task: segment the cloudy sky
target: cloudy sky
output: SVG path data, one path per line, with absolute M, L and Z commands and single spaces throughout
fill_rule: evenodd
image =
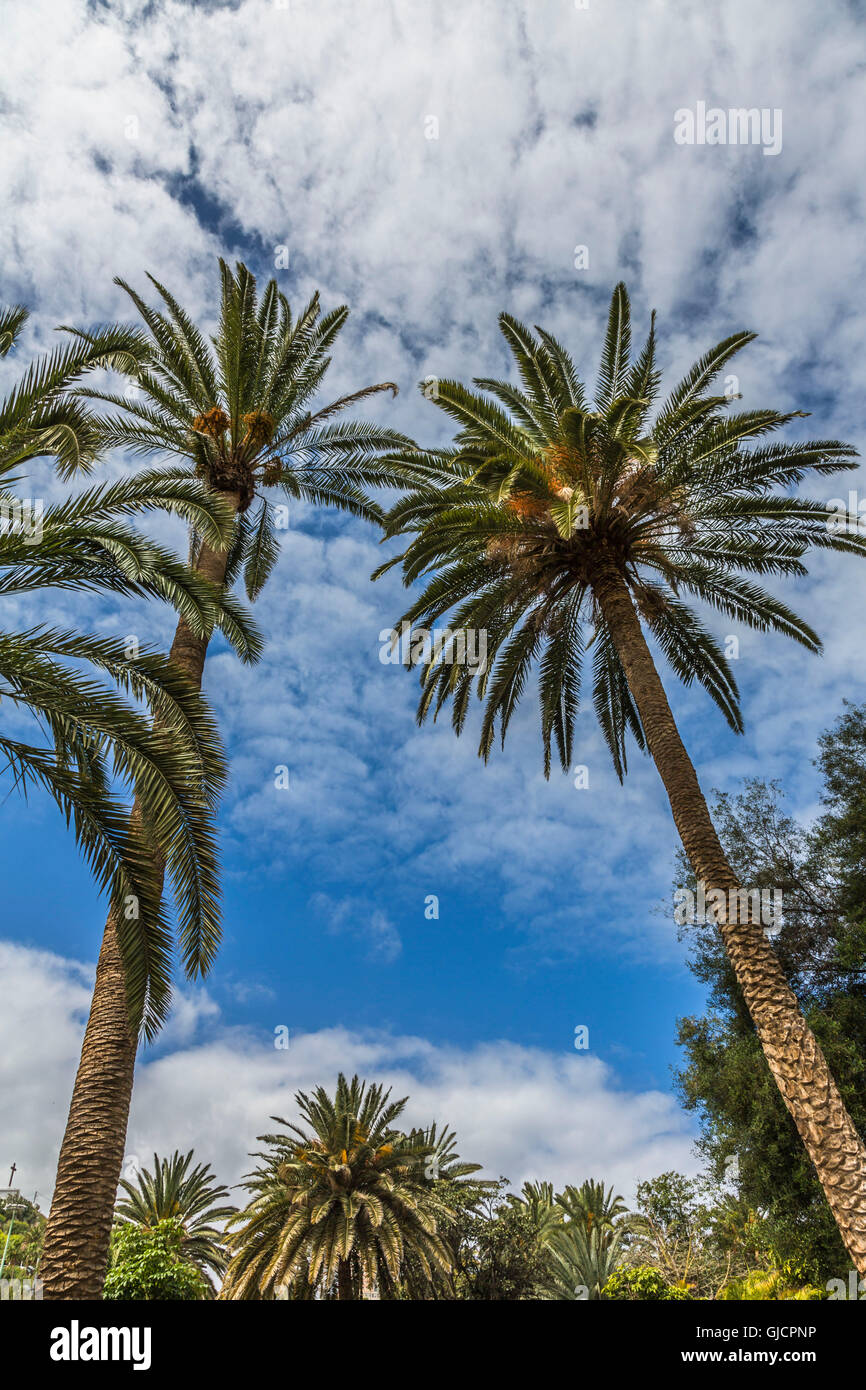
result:
M 374 0 L 241 0 L 231 4 L 31 2 L 6 11 L 2 103 L 2 297 L 33 308 L 27 340 L 0 378 L 5 386 L 61 322 L 85 325 L 127 314 L 114 274 L 141 286 L 150 269 L 207 325 L 215 308 L 217 255 L 243 259 L 300 303 L 318 286 L 324 303 L 352 309 L 331 370 L 330 394 L 389 378 L 402 388 L 373 414 L 425 442 L 444 439 L 442 417 L 415 389 L 425 375 L 501 375 L 508 370 L 495 319 L 503 308 L 562 337 L 591 380 L 612 284 L 627 280 L 639 331 L 657 308 L 663 363 L 672 375 L 737 328 L 761 333 L 737 366 L 744 405 L 811 409 L 810 434 L 862 443 L 864 222 L 861 130 L 866 18 L 861 0 L 730 0 L 716 8 L 688 1 L 440 0 L 435 6 Z M 207 985 L 183 992 L 165 1037 L 142 1057 L 127 1148 L 132 1157 L 192 1145 L 232 1182 L 271 1114 L 291 1114 L 293 1091 L 355 1069 L 411 1095 L 411 1118 L 456 1126 L 462 1152 L 513 1180 L 602 1178 L 623 1188 L 671 1166 L 693 1170 L 693 1126 L 671 1091 L 675 1017 L 702 1008 L 668 915 L 675 836 L 654 768 L 639 759 L 620 788 L 589 710 L 580 716 L 577 760 L 589 768 L 589 789 L 542 776 L 536 710 L 527 698 L 504 753 L 482 768 L 471 736 L 414 724 L 415 678 L 380 662 L 378 637 L 405 605 L 398 578 L 368 581 L 383 553 L 371 528 L 298 506 L 257 615 L 268 649 L 252 671 L 215 646 L 206 680 L 232 755 L 232 783 L 223 807 L 226 941 Z M 0 806 L 1 1164 L 17 1163 L 23 1188 L 48 1196 L 81 1038 L 104 912 L 56 811 L 34 798 L 26 807 L 4 791 Z M 704 786 L 734 789 L 746 775 L 779 776 L 797 815 L 816 811 L 815 740 L 848 698 L 863 699 L 862 579 L 853 558 L 831 557 L 785 593 L 826 640 L 821 659 L 716 620 L 717 636 L 736 635 L 747 733 L 735 739 L 704 695 L 667 686 Z M 63 598 L 3 612 L 3 626 L 49 620 L 169 642 L 172 615 L 158 609 Z M 757 145 L 677 143 L 677 113 L 701 104 L 775 112 L 776 154 Z M 53 497 L 59 485 L 38 468 L 29 490 Z M 589 1052 L 574 1051 L 576 1026 L 589 1027 Z M 275 766 L 290 768 L 289 791 L 274 788 Z M 279 1027 L 291 1030 L 290 1048 L 273 1048 Z M 819 495 L 846 495 L 854 474 Z M 429 895 L 439 898 L 439 920 L 424 917 Z M 134 465 L 112 457 L 106 478 Z

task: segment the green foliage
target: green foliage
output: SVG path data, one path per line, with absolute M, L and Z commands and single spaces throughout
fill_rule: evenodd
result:
M 270 1147 L 245 1185 L 253 1195 L 250 1205 L 233 1219 L 229 1245 L 233 1253 L 221 1296 L 247 1299 L 272 1296 L 277 1289 L 306 1285 L 327 1299 L 400 1298 L 449 1275 L 453 1255 L 440 1229 L 456 1215 L 448 1193 L 479 1165 L 462 1163 L 454 1151 L 454 1135 L 433 1126 L 406 1134 L 394 1128 L 407 1100 L 390 1101 L 390 1091 L 340 1075 L 333 1099 L 322 1087 L 295 1097 L 307 1129 L 274 1117 L 290 1133 L 259 1136 Z
M 601 1293 L 602 1298 L 611 1300 L 652 1301 L 690 1301 L 693 1295 L 685 1288 L 669 1284 L 658 1269 L 650 1265 L 639 1265 L 630 1267 L 621 1267 L 615 1271 L 608 1280 Z
M 177 926 L 184 966 L 191 976 L 207 970 L 219 935 L 218 874 L 214 838 L 214 810 L 226 773 L 215 723 L 200 696 L 162 654 L 132 644 L 43 625 L 0 631 L 0 707 L 11 715 L 0 729 L 0 769 L 25 796 L 34 785 L 48 792 L 72 828 L 82 855 L 115 908 L 133 1023 L 151 1037 L 168 1011 L 172 923 L 154 890 L 152 869 L 155 850 L 163 856 L 177 903 Z M 224 604 L 211 587 L 131 524 L 131 520 L 152 509 L 178 514 L 219 547 L 228 539 L 232 522 L 229 508 L 193 478 L 148 471 L 45 507 L 41 517 L 31 500 L 29 514 L 18 491 L 21 464 L 39 455 L 52 455 L 62 473 L 89 466 L 101 441 L 100 428 L 70 387 L 77 376 L 95 367 L 129 362 L 120 331 L 107 330 L 73 349 L 68 347 L 36 362 L 0 404 L 0 595 L 24 610 L 35 592 L 56 589 L 160 598 L 172 604 L 194 632 L 203 633 L 224 620 Z M 11 349 L 26 317 L 17 309 L 0 313 L 0 349 Z M 135 789 L 142 815 L 131 823 L 122 793 Z M 33 716 L 23 738 L 15 714 Z
M 168 289 L 148 275 L 162 305 L 154 308 L 121 279 L 115 281 L 128 295 L 144 322 L 144 331 L 114 326 L 106 331 L 129 348 L 125 370 L 138 389 L 137 397 L 83 388 L 79 396 L 99 400 L 111 409 L 100 421 L 101 444 L 140 454 L 166 454 L 207 484 L 209 491 L 236 495 L 239 507 L 225 580 L 230 586 L 242 573 L 248 598 L 255 599 L 268 579 L 280 551 L 272 503 L 292 499 L 335 508 L 377 520 L 382 512 L 368 492 L 412 476 L 388 451 L 412 447 L 405 436 L 366 421 L 336 421 L 350 406 L 386 391 L 396 394 L 397 386 L 389 381 L 365 387 L 321 405 L 315 401 L 331 362 L 329 354 L 349 314 L 344 305 L 322 314 L 318 293 L 296 315 L 272 278 L 260 295 L 255 277 L 242 262 L 233 269 L 220 259 L 221 296 L 217 331 L 212 341 L 202 332 Z M 94 335 L 70 329 L 88 347 Z M 191 556 L 195 560 L 200 538 L 194 535 Z
M 603 1290 L 612 1276 L 621 1258 L 622 1231 L 593 1224 L 589 1229 L 580 1220 L 555 1229 L 548 1241 L 549 1267 L 549 1284 L 543 1295 L 547 1299 L 597 1300 L 603 1297 Z
M 116 1205 L 116 1217 L 120 1223 L 131 1223 L 146 1230 L 153 1229 L 163 1220 L 175 1219 L 182 1231 L 181 1250 L 184 1259 L 206 1273 L 224 1274 L 226 1258 L 223 1232 L 215 1224 L 226 1220 L 236 1213 L 237 1207 L 224 1203 L 230 1191 L 217 1183 L 208 1164 L 199 1164 L 192 1168 L 193 1149 L 183 1157 L 176 1150 L 170 1159 L 159 1159 L 155 1153 L 153 1172 L 145 1169 L 138 1173 L 134 1184 L 122 1178 L 119 1187 L 126 1195 Z
M 536 1299 L 549 1280 L 549 1259 L 544 1237 L 550 1222 L 550 1215 L 545 1201 L 535 1202 L 539 1190 L 525 1184 L 522 1200 L 506 1192 L 508 1179 L 501 1178 L 493 1184 L 468 1184 L 457 1216 L 445 1227 L 453 1259 L 452 1297 L 472 1301 L 523 1301 Z
M 32 1277 L 39 1261 L 43 1244 L 46 1219 L 40 1209 L 19 1193 L 14 1200 L 14 1205 L 6 1200 L 0 1201 L 0 1256 L 6 1246 L 6 1240 L 9 1235 L 3 1274 L 8 1279 L 26 1279 Z
M 827 1296 L 826 1291 L 815 1286 L 795 1287 L 789 1284 L 784 1273 L 778 1269 L 761 1270 L 756 1268 L 742 1278 L 731 1281 L 721 1292 L 720 1299 L 728 1301 L 762 1301 L 773 1300 L 816 1301 L 825 1300 Z
M 183 1229 L 180 1221 L 166 1218 L 147 1228 L 128 1223 L 116 1229 L 112 1235 L 110 1263 L 103 1291 L 103 1299 L 122 1301 L 199 1301 L 208 1297 L 209 1287 L 206 1279 L 198 1268 L 183 1256 Z

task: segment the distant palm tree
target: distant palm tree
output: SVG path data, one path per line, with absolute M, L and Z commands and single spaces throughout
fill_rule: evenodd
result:
M 115 326 L 96 335 L 75 330 L 77 342 L 88 352 L 108 334 L 125 346 L 125 360 L 115 353 L 114 364 L 131 378 L 135 393 L 123 395 L 82 387 L 79 397 L 109 406 L 100 423 L 100 445 L 142 455 L 165 454 L 190 482 L 200 480 L 233 516 L 231 543 L 223 547 L 193 521 L 190 539 L 190 563 L 203 581 L 215 588 L 246 639 L 245 657 L 255 658 L 261 646 L 243 622 L 232 588 L 242 572 L 248 598 L 257 598 L 279 554 L 272 500 L 300 499 L 377 520 L 382 513 L 365 491 L 395 480 L 398 471 L 381 460 L 383 451 L 408 444 L 405 437 L 369 422 L 334 420 L 353 403 L 386 390 L 397 393 L 393 382 L 370 386 L 317 407 L 315 400 L 330 364 L 329 351 L 348 316 L 345 306 L 321 315 L 317 293 L 296 318 L 272 279 L 259 299 L 255 276 L 241 263 L 233 271 L 221 260 L 221 305 L 216 335 L 210 342 L 168 290 L 150 277 L 166 311 L 153 309 L 123 281 L 118 280 L 140 313 L 146 330 Z M 45 1296 L 56 1298 L 98 1298 L 104 1281 L 113 1204 L 121 1167 L 134 1075 L 138 1031 L 117 1007 L 118 979 L 105 971 L 98 977 L 88 1026 L 100 1042 L 102 1071 L 117 1079 L 110 1091 L 84 1066 L 79 1069 L 60 1157 L 44 1262 Z M 171 661 L 194 687 L 200 688 L 210 633 L 180 617 L 170 653 Z M 163 938 L 154 930 L 151 941 L 156 987 L 151 1001 L 154 1026 L 161 1024 L 170 1000 Z M 113 958 L 118 923 L 110 913 L 102 947 Z M 209 962 L 218 948 L 213 933 L 195 947 Z M 158 891 L 162 867 L 156 862 L 153 875 Z M 80 1142 L 84 1124 L 90 1141 Z
M 661 775 L 680 837 L 697 878 L 712 897 L 720 933 L 771 1070 L 813 1163 L 853 1261 L 866 1274 L 866 1149 L 752 906 L 726 859 L 662 686 L 645 629 L 685 685 L 700 681 L 735 731 L 743 730 L 736 685 L 723 651 L 684 597 L 695 599 L 760 632 L 781 632 L 817 652 L 820 640 L 807 624 L 748 575 L 804 575 L 803 556 L 811 546 L 866 554 L 866 540 L 829 527 L 827 504 L 788 495 L 807 472 L 824 476 L 855 467 L 856 450 L 835 440 L 751 445 L 799 416 L 767 409 L 729 413 L 730 399 L 709 392 L 715 378 L 754 335 L 737 332 L 699 359 L 658 410 L 654 322 L 642 351 L 632 361 L 629 300 L 622 283 L 613 294 L 593 407 L 589 404 L 569 354 L 550 334 L 502 314 L 499 321 L 524 389 L 505 381 L 476 378 L 473 389 L 439 378 L 432 399 L 461 426 L 453 447 L 414 452 L 408 460 L 427 477 L 390 511 L 386 534 L 411 536 L 406 551 L 377 572 L 402 561 L 405 583 L 428 582 L 402 619 L 428 628 L 447 614 L 452 636 L 423 668 L 419 722 L 451 701 L 455 732 L 465 726 L 473 684 L 484 703 L 479 752 L 486 761 L 498 735 L 503 740 L 533 666 L 537 666 L 545 773 L 549 775 L 554 745 L 563 769 L 570 769 L 582 667 L 592 661 L 595 708 L 619 777 L 625 775 L 627 736 L 649 750 Z M 478 630 L 486 632 L 486 659 L 474 666 L 458 659 Z M 409 664 L 426 660 L 425 643 L 412 642 Z
M 508 1201 L 510 1205 L 524 1209 L 530 1217 L 538 1233 L 539 1244 L 546 1244 L 553 1232 L 562 1223 L 562 1211 L 557 1204 L 552 1183 L 544 1181 L 537 1183 L 525 1181 L 520 1195 L 508 1194 Z
M 612 1230 L 623 1227 L 623 1220 L 628 1210 L 624 1199 L 611 1188 L 605 1190 L 604 1184 L 590 1179 L 577 1188 L 571 1185 L 566 1186 L 556 1198 L 556 1205 L 563 1214 L 567 1224 L 579 1224 L 589 1235 L 593 1229 Z
M 543 1299 L 597 1300 L 602 1297 L 602 1291 L 618 1264 L 621 1255 L 622 1231 L 593 1225 L 589 1232 L 581 1223 L 575 1222 L 557 1229 L 551 1234 L 548 1244 L 550 1267 L 550 1283 L 539 1291 Z
M 163 1219 L 178 1220 L 182 1233 L 180 1251 L 183 1258 L 207 1274 L 222 1277 L 226 1264 L 225 1238 L 222 1230 L 214 1223 L 223 1222 L 236 1213 L 237 1207 L 223 1201 L 231 1195 L 228 1188 L 218 1184 L 208 1164 L 199 1164 L 191 1168 L 194 1150 L 183 1156 L 176 1150 L 170 1159 L 153 1157 L 153 1171 L 139 1170 L 134 1183 L 122 1178 L 119 1186 L 127 1196 L 116 1204 L 115 1213 L 121 1224 L 132 1224 L 151 1230 Z
M 452 1211 L 437 1189 L 435 1156 L 448 1168 L 449 1132 L 438 1139 L 417 1129 L 407 1136 L 393 1127 L 407 1100 L 390 1101 L 390 1090 L 339 1075 L 334 1098 L 319 1086 L 310 1096 L 302 1092 L 295 1096 L 307 1129 L 277 1119 L 290 1133 L 259 1136 L 270 1148 L 245 1184 L 253 1196 L 248 1208 L 233 1219 L 229 1245 L 233 1253 L 220 1297 L 246 1299 L 271 1295 L 279 1287 L 314 1289 L 318 1297 L 348 1300 L 397 1297 L 409 1255 L 428 1281 L 449 1271 L 452 1256 L 437 1227 Z

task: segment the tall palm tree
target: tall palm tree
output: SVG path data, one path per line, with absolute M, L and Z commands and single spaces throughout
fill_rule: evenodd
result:
M 270 1295 L 278 1287 L 305 1284 L 321 1297 L 343 1300 L 396 1296 L 409 1256 L 429 1282 L 450 1270 L 451 1255 L 437 1225 L 452 1214 L 434 1179 L 431 1161 L 437 1156 L 450 1168 L 448 1134 L 429 1140 L 421 1130 L 407 1135 L 393 1128 L 407 1100 L 390 1101 L 390 1091 L 340 1074 L 333 1099 L 319 1086 L 310 1096 L 300 1091 L 295 1098 L 307 1129 L 274 1117 L 289 1133 L 259 1136 L 270 1148 L 245 1184 L 253 1196 L 249 1206 L 234 1219 L 230 1247 L 233 1253 L 220 1297 L 246 1299 Z
M 224 1202 L 230 1195 L 228 1188 L 217 1183 L 209 1164 L 198 1164 L 191 1168 L 194 1150 L 184 1156 L 176 1150 L 170 1159 L 160 1159 L 154 1154 L 152 1172 L 146 1168 L 138 1172 L 134 1183 L 122 1178 L 119 1186 L 126 1195 L 116 1204 L 115 1212 L 120 1224 L 132 1224 L 151 1230 L 163 1219 L 177 1220 L 182 1228 L 181 1255 L 209 1278 L 223 1275 L 226 1264 L 225 1240 L 223 1232 L 215 1223 L 224 1222 L 237 1212 L 236 1206 Z
M 452 661 L 456 639 L 423 669 L 419 721 L 451 700 L 454 731 L 463 729 L 474 682 L 484 703 L 479 753 L 486 761 L 498 732 L 503 739 L 532 667 L 537 663 L 545 773 L 549 775 L 554 745 L 563 769 L 570 766 L 582 666 L 591 660 L 595 708 L 620 780 L 625 772 L 627 735 L 650 752 L 665 786 L 676 826 L 697 878 L 713 896 L 719 930 L 772 1072 L 816 1169 L 852 1260 L 866 1273 L 866 1150 L 776 957 L 723 851 L 662 685 L 647 634 L 684 684 L 700 681 L 735 731 L 742 731 L 737 688 L 724 654 L 686 599 L 696 599 L 761 632 L 778 631 L 818 652 L 820 641 L 810 627 L 750 575 L 803 575 L 802 557 L 811 545 L 864 554 L 866 541 L 829 528 L 827 505 L 790 494 L 807 472 L 823 476 L 855 466 L 855 449 L 834 440 L 762 443 L 802 412 L 732 411 L 730 399 L 709 389 L 723 368 L 755 335 L 737 332 L 701 357 L 658 409 L 654 321 L 643 349 L 632 361 L 629 300 L 621 283 L 613 293 L 594 402 L 591 407 L 568 352 L 547 331 L 530 329 L 505 313 L 499 321 L 523 385 L 485 378 L 468 387 L 441 379 L 432 398 L 461 426 L 453 447 L 416 453 L 412 462 L 428 476 L 391 510 L 387 531 L 412 537 L 400 561 L 407 586 L 424 576 L 429 582 L 403 618 L 428 626 L 453 609 L 452 630 L 486 630 L 487 660 L 479 667 Z M 412 644 L 409 662 L 422 660 L 421 644 Z
M 221 592 L 228 612 L 238 612 L 231 590 L 242 572 L 248 598 L 257 598 L 279 554 L 272 500 L 294 498 L 375 519 L 382 514 L 365 490 L 392 482 L 398 474 L 382 461 L 382 451 L 407 446 L 406 437 L 368 422 L 334 420 L 351 404 L 397 386 L 383 382 L 317 406 L 315 399 L 330 365 L 329 351 L 348 317 L 344 306 L 322 314 L 317 293 L 296 318 L 272 279 L 260 297 L 253 274 L 241 263 L 233 270 L 221 260 L 221 301 L 217 333 L 210 342 L 168 290 L 150 277 L 165 309 L 154 309 L 120 279 L 145 324 L 143 330 L 115 326 L 95 334 L 72 329 L 83 350 L 92 352 L 108 336 L 115 350 L 111 364 L 130 378 L 137 394 L 122 395 L 81 387 L 79 398 L 100 401 L 109 411 L 100 420 L 99 444 L 147 456 L 162 454 L 174 461 L 168 471 L 200 480 L 234 515 L 231 544 L 223 548 L 193 522 L 189 561 L 201 579 Z M 137 1032 L 118 1003 L 117 919 L 108 914 L 88 1031 L 99 1047 L 100 1068 L 79 1068 L 60 1156 L 43 1269 L 46 1298 L 98 1298 L 104 1281 L 113 1204 L 120 1172 L 133 1083 Z M 195 688 L 201 685 L 209 635 L 180 617 L 169 658 Z M 162 867 L 156 862 L 154 877 L 158 890 Z M 109 1094 L 102 1076 L 114 1078 Z
M 213 822 L 216 799 L 226 774 L 217 729 L 196 687 L 161 654 L 130 642 L 36 624 L 25 631 L 0 631 L 0 697 L 6 710 L 34 716 L 29 739 L 0 728 L 2 767 L 22 792 L 38 784 L 57 802 L 101 888 L 106 891 L 116 929 L 113 957 L 100 959 L 97 989 L 111 982 L 120 1012 L 149 1037 L 158 1027 L 166 1007 L 172 927 L 154 884 L 153 862 L 163 863 L 174 889 L 183 962 L 191 975 L 207 969 L 219 931 L 217 866 Z M 149 471 L 45 507 L 14 492 L 22 466 L 37 457 L 51 456 L 63 476 L 94 463 L 101 435 L 91 412 L 69 390 L 81 373 L 108 364 L 129 365 L 127 335 L 109 331 L 77 346 L 61 348 L 35 362 L 0 406 L 0 599 L 57 589 L 160 597 L 173 605 L 191 630 L 203 635 L 218 624 L 244 654 L 249 639 L 244 622 L 220 591 L 130 525 L 130 518 L 157 508 L 178 514 L 217 547 L 229 541 L 234 523 L 231 509 L 198 480 L 171 470 Z M 100 1071 L 99 1038 L 88 1035 L 84 1062 L 109 1109 L 113 1102 L 113 1077 Z M 28 313 L 17 305 L 0 313 L 0 355 L 6 355 L 20 338 Z M 79 1139 L 84 1148 L 95 1142 L 91 1114 L 83 1116 Z M 137 814 L 131 821 L 122 790 L 135 791 Z M 84 1180 L 80 1201 L 92 1200 L 95 1188 Z M 116 1182 L 106 1195 L 112 1205 Z

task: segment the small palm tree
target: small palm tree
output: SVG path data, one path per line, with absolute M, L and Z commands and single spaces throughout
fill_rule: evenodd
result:
M 562 1222 L 563 1214 L 556 1200 L 552 1183 L 544 1181 L 537 1183 L 525 1181 L 520 1195 L 508 1194 L 508 1201 L 510 1205 L 524 1209 L 530 1217 L 537 1231 L 539 1244 L 547 1244 L 553 1232 Z
M 139 1170 L 134 1183 L 121 1178 L 120 1187 L 126 1196 L 116 1204 L 115 1213 L 120 1224 L 133 1224 L 151 1231 L 164 1219 L 177 1220 L 181 1231 L 180 1255 L 210 1278 L 213 1274 L 222 1277 L 227 1265 L 223 1231 L 214 1223 L 223 1222 L 236 1213 L 237 1208 L 223 1200 L 230 1196 L 228 1188 L 218 1184 L 208 1164 L 199 1164 L 191 1168 L 194 1150 L 183 1156 L 177 1151 L 168 1159 L 160 1159 L 154 1154 L 152 1172 L 147 1169 Z
M 452 1256 L 437 1226 L 452 1214 L 434 1175 L 441 1161 L 446 1172 L 452 1164 L 448 1131 L 439 1138 L 417 1129 L 407 1136 L 393 1127 L 407 1100 L 390 1101 L 390 1090 L 339 1075 L 334 1098 L 322 1088 L 295 1096 L 307 1129 L 276 1118 L 290 1133 L 259 1136 L 270 1148 L 245 1184 L 253 1200 L 231 1223 L 235 1228 L 229 1239 L 232 1256 L 220 1297 L 246 1299 L 272 1295 L 278 1287 L 305 1285 L 319 1297 L 347 1300 L 397 1296 L 409 1255 L 428 1281 L 449 1271 Z M 469 1169 L 457 1164 L 452 1176 Z
M 629 300 L 622 283 L 613 293 L 594 402 L 591 406 L 568 353 L 550 334 L 503 314 L 499 321 L 523 385 L 481 377 L 472 388 L 440 379 L 434 399 L 461 427 L 452 447 L 413 453 L 411 463 L 427 477 L 391 510 L 386 533 L 411 536 L 401 560 L 406 584 L 429 581 L 402 620 L 429 627 L 448 613 L 452 637 L 423 669 L 418 722 L 450 701 L 455 732 L 464 728 L 474 684 L 484 704 L 479 752 L 486 761 L 498 736 L 503 740 L 532 668 L 537 666 L 545 774 L 549 775 L 554 747 L 564 771 L 570 767 L 582 672 L 591 662 L 595 708 L 619 777 L 625 776 L 628 735 L 652 755 L 667 792 L 675 823 L 693 870 L 712 898 L 719 930 L 775 1080 L 812 1159 L 847 1248 L 861 1273 L 866 1272 L 866 1149 L 761 925 L 724 854 L 648 645 L 647 633 L 684 684 L 701 683 L 736 732 L 742 729 L 737 687 L 723 652 L 686 599 L 699 601 L 761 632 L 781 632 L 817 652 L 820 640 L 809 626 L 751 576 L 804 574 L 803 556 L 811 546 L 866 554 L 866 541 L 828 527 L 827 504 L 789 495 L 807 472 L 823 476 L 854 467 L 856 450 L 836 440 L 758 443 L 800 415 L 767 409 L 731 412 L 729 398 L 710 392 L 715 378 L 754 335 L 737 332 L 700 358 L 658 409 L 654 320 L 644 347 L 632 361 Z M 476 666 L 452 659 L 478 630 L 486 632 L 486 659 Z M 423 661 L 422 646 L 411 644 L 409 663 Z
M 621 1253 L 622 1231 L 594 1225 L 589 1231 L 578 1221 L 553 1231 L 548 1244 L 550 1276 L 550 1283 L 540 1291 L 543 1298 L 550 1300 L 600 1300 L 602 1291 L 619 1263 Z
M 377 520 L 382 513 L 366 492 L 405 475 L 384 461 L 383 451 L 407 445 L 406 437 L 368 422 L 336 420 L 349 406 L 383 391 L 397 392 L 393 383 L 380 383 L 317 406 L 316 399 L 331 361 L 329 352 L 348 316 L 344 306 L 322 315 L 317 293 L 296 318 L 272 279 L 260 297 L 254 275 L 241 263 L 233 270 L 221 260 L 221 300 L 217 333 L 210 342 L 167 289 L 150 277 L 165 309 L 152 309 L 131 287 L 118 280 L 140 313 L 145 330 L 116 326 L 96 334 L 73 330 L 82 350 L 92 353 L 108 337 L 114 350 L 110 364 L 130 377 L 134 391 L 123 396 L 83 386 L 78 397 L 108 407 L 99 424 L 99 445 L 170 460 L 167 473 L 203 485 L 232 515 L 230 543 L 220 545 L 193 520 L 190 530 L 190 563 L 201 580 L 220 593 L 225 611 L 223 630 L 242 629 L 242 611 L 231 590 L 241 575 L 250 600 L 261 592 L 279 553 L 273 502 L 299 499 Z M 100 1041 L 102 1072 L 118 1079 L 110 1089 L 88 1071 L 79 1069 L 60 1156 L 43 1272 L 46 1297 L 98 1298 L 105 1277 L 113 1202 L 121 1167 L 133 1082 L 138 1030 L 117 1007 L 117 976 L 98 973 L 89 1024 Z M 188 622 L 181 613 L 169 658 L 195 689 L 200 687 L 211 632 Z M 113 958 L 118 922 L 109 914 L 102 947 Z M 260 648 L 254 633 L 245 628 L 246 656 L 254 658 Z M 218 944 L 213 936 L 203 944 L 210 959 Z M 154 865 L 157 894 L 161 885 L 161 865 Z M 91 1195 L 97 1181 L 102 1195 L 97 1204 Z M 89 1143 L 78 1142 L 86 1125 Z

